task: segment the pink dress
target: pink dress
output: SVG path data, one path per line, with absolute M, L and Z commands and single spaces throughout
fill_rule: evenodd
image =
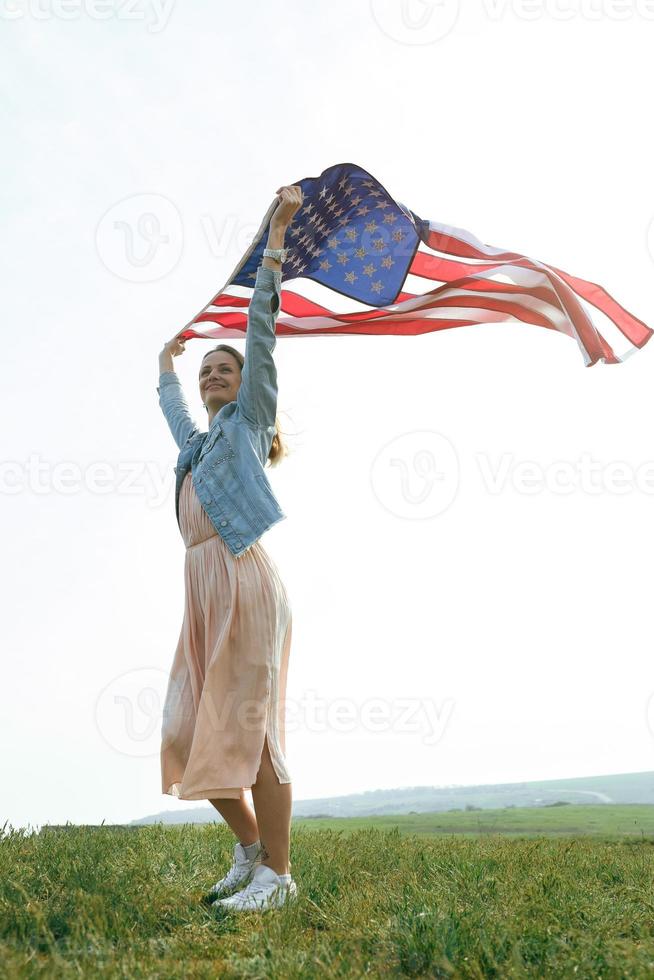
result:
M 190 471 L 181 487 L 179 505 L 180 525 L 185 545 L 185 612 L 170 675 L 162 721 L 161 767 L 163 793 L 187 800 L 242 797 L 257 779 L 266 735 L 271 759 L 280 784 L 292 782 L 285 760 L 285 699 L 292 624 L 290 603 L 276 566 L 258 540 L 239 557 L 234 556 L 215 528 L 197 497 Z

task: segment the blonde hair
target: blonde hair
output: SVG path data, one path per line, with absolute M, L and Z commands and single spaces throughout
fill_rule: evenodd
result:
M 271 466 L 275 466 L 279 464 L 288 453 L 288 446 L 282 435 L 282 431 L 278 415 L 275 415 L 275 433 L 273 437 L 270 451 L 268 457 Z M 210 353 L 217 351 L 225 351 L 232 355 L 237 361 L 242 372 L 244 364 L 244 356 L 235 348 L 226 344 L 220 344 L 205 353 L 203 359 Z

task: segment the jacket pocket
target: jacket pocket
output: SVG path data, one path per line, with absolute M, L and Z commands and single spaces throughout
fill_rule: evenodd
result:
M 218 424 L 214 430 L 209 433 L 202 447 L 199 457 L 199 461 L 205 459 L 210 453 L 210 462 L 218 464 L 230 458 L 234 458 L 236 454 L 229 439 Z

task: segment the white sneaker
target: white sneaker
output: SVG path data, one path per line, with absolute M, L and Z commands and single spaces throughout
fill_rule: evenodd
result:
M 254 870 L 259 864 L 262 858 L 263 848 L 260 846 L 254 857 L 249 860 L 241 843 L 237 841 L 234 848 L 232 865 L 226 875 L 213 885 L 203 898 L 206 903 L 214 903 L 215 899 L 234 891 L 237 887 L 246 883 L 250 878 Z
M 229 897 L 212 902 L 213 907 L 240 910 L 279 908 L 286 902 L 297 898 L 297 886 L 292 877 L 286 885 L 272 868 L 260 862 L 255 868 L 249 883 L 242 889 Z

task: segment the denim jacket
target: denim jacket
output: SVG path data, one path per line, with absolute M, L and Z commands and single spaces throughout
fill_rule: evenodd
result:
M 179 450 L 176 471 L 175 508 L 179 525 L 179 497 L 183 481 L 190 469 L 196 494 L 216 529 L 236 558 L 246 551 L 261 535 L 286 516 L 278 504 L 264 470 L 274 435 L 277 400 L 277 375 L 272 353 L 276 344 L 275 326 L 280 305 L 281 271 L 259 266 L 248 311 L 244 364 L 236 400 L 224 405 L 214 417 L 207 432 L 200 431 L 191 417 L 180 381 L 175 371 L 161 371 L 159 378 L 159 403 Z

